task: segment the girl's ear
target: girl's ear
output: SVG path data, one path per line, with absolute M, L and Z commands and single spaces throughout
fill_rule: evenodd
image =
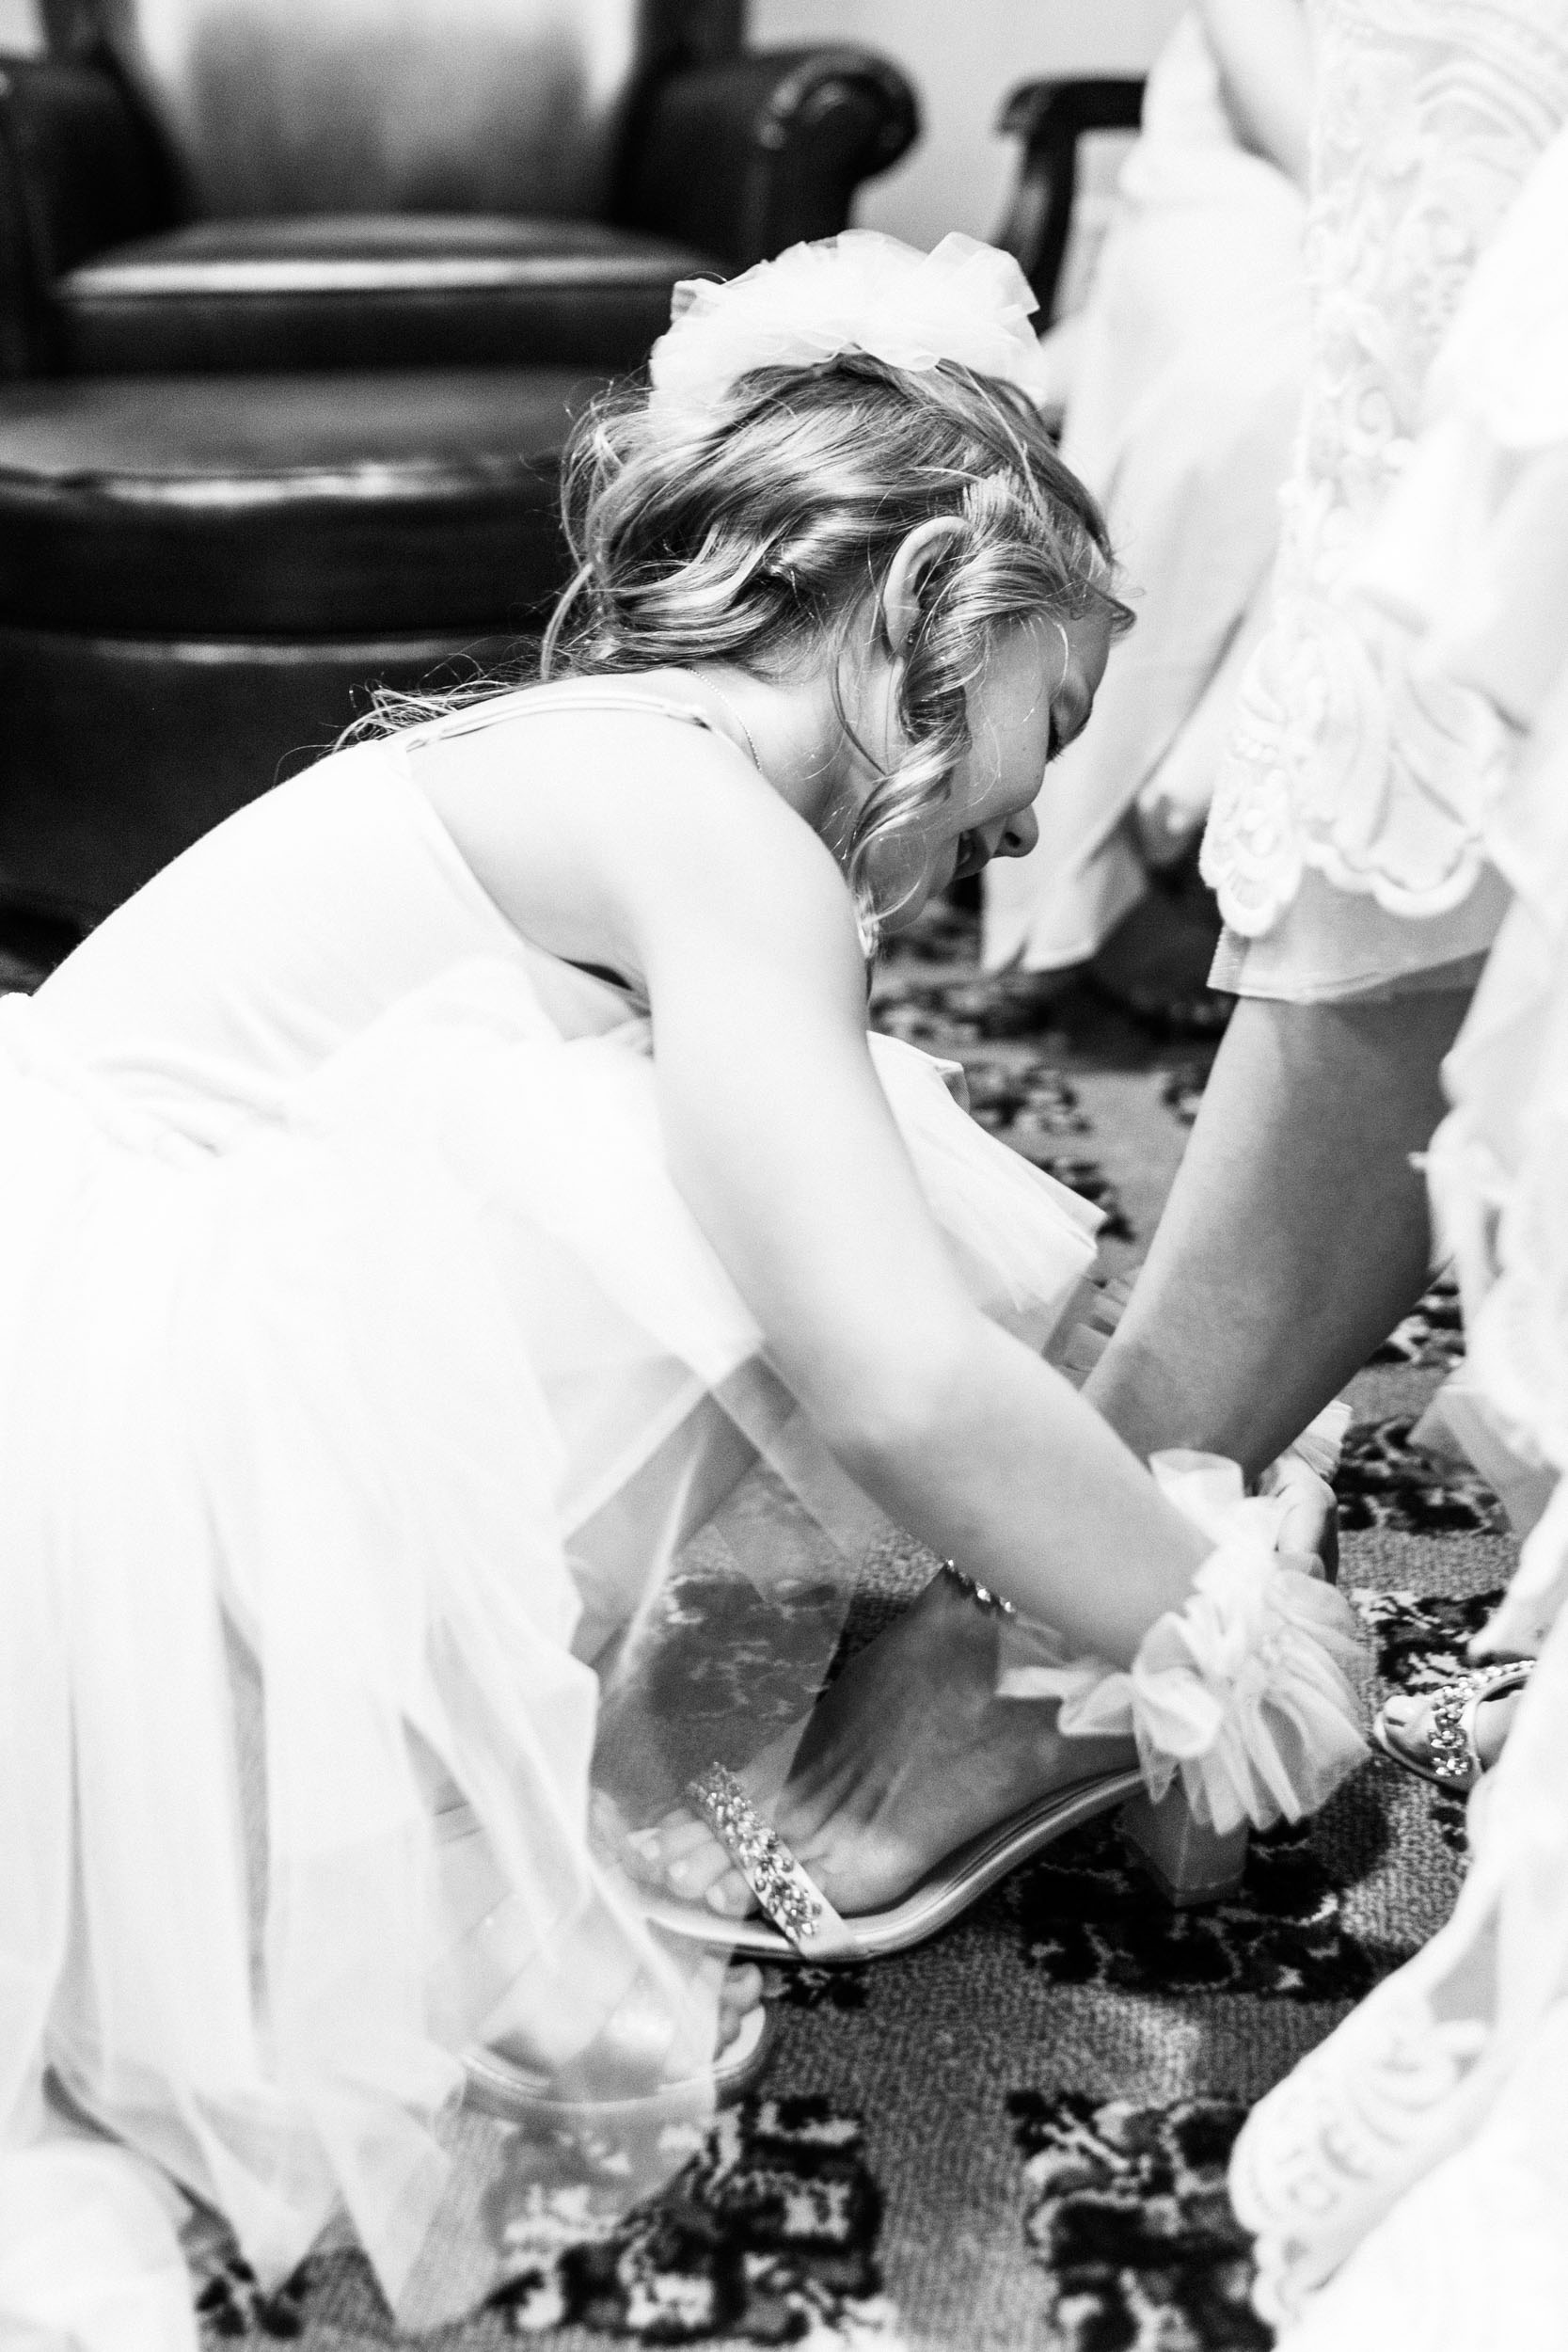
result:
M 907 534 L 895 554 L 882 585 L 879 603 L 888 644 L 895 657 L 903 654 L 920 616 L 922 592 L 930 565 L 942 548 L 964 530 L 964 524 L 956 517 L 935 517 L 916 527 Z

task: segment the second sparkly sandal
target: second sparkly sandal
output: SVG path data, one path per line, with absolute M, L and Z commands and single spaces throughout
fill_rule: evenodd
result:
M 1370 1737 L 1382 1755 L 1415 1776 L 1457 1794 L 1468 1793 L 1486 1770 L 1475 1742 L 1476 1723 L 1481 1705 L 1524 1687 L 1533 1671 L 1533 1660 L 1502 1662 L 1458 1676 L 1429 1693 L 1418 1693 L 1430 1702 L 1432 1725 L 1428 1740 L 1430 1761 L 1423 1760 L 1404 1745 L 1385 1707 L 1373 1720 Z

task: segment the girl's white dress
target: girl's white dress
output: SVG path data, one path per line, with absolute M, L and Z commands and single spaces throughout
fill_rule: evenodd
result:
M 996 863 L 986 873 L 984 948 L 988 964 L 1052 970 L 1086 961 L 1148 889 L 1149 868 L 1177 857 L 1202 826 L 1226 743 L 1240 677 L 1260 630 L 1278 532 L 1277 494 L 1287 468 L 1308 357 L 1302 249 L 1305 199 L 1286 174 L 1239 143 L 1197 14 L 1181 17 L 1148 75 L 1140 135 L 1122 172 L 1116 213 L 1085 309 L 1046 340 L 1067 370 L 1063 457 L 1101 502 L 1139 623 L 1115 652 L 1097 700 L 1094 724 L 1052 765 L 1037 811 L 1041 841 L 1027 859 Z
M 1507 771 L 1507 734 L 1485 698 L 1459 680 L 1412 673 L 1407 632 L 1357 602 L 1353 586 L 1410 455 L 1431 364 L 1475 266 L 1568 110 L 1568 7 L 1563 0 L 1313 0 L 1315 78 L 1311 192 L 1306 237 L 1312 363 L 1288 483 L 1270 626 L 1247 670 L 1206 837 L 1202 866 L 1227 921 L 1212 980 L 1241 993 L 1307 1002 L 1474 982 L 1508 897 L 1486 846 L 1486 816 Z
M 1358 577 L 1418 694 L 1480 700 L 1496 719 L 1504 762 L 1495 788 L 1472 809 L 1481 848 L 1513 896 L 1446 1076 L 1453 1106 L 1429 1154 L 1433 1207 L 1461 1273 L 1468 1359 L 1436 1415 L 1503 1490 L 1526 1536 L 1519 1570 L 1483 1641 L 1497 1655 L 1540 1655 L 1501 1757 L 1470 1800 L 1471 1864 L 1451 1922 L 1261 2104 L 1239 2141 L 1233 2183 L 1239 2210 L 1260 2235 L 1261 2301 L 1293 2352 L 1381 2352 L 1407 2343 L 1429 2352 L 1560 2352 L 1568 2331 L 1568 131 L 1559 135 L 1475 276 L 1433 373 L 1423 433 Z M 1491 54 L 1516 48 L 1532 28 L 1524 10 L 1508 13 Z M 1564 28 L 1537 15 L 1533 31 L 1559 40 Z M 1467 11 L 1481 33 L 1503 12 Z
M 655 1609 L 695 1493 L 738 1433 L 768 1468 L 726 1555 L 761 1583 L 799 1571 L 796 1524 L 836 1536 L 845 1595 L 873 1516 L 768 1368 L 761 1336 L 663 1163 L 646 1010 L 618 987 L 541 951 L 511 930 L 463 863 L 419 784 L 419 730 L 342 752 L 226 821 L 96 930 L 33 998 L 0 1002 L 0 2339 L 29 2325 L 105 2352 L 195 2344 L 170 2183 L 222 2212 L 264 2281 L 286 2274 L 331 2216 L 346 2217 L 400 2309 L 449 2181 L 462 2052 L 504 2028 L 562 2103 L 652 2100 L 661 2080 L 685 2084 L 688 2116 L 710 2099 L 714 1982 L 656 1940 L 590 1816 L 600 1700 Z M 927 1192 L 975 1296 L 1039 1343 L 1066 1327 L 1093 1255 L 1094 1212 L 971 1124 L 924 1056 L 875 1039 L 875 1062 Z M 510 728 L 527 790 L 527 694 L 439 723 Z M 653 2129 L 622 2185 L 633 2197 L 689 2144 Z M 426 2320 L 483 2290 L 470 2243 L 461 2285 L 422 2289 Z

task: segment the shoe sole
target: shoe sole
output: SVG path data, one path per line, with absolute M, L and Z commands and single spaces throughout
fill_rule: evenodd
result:
M 502 2121 L 517 2122 L 538 2117 L 606 2116 L 643 2104 L 643 2100 L 594 2100 L 562 2098 L 548 2076 L 515 2064 L 492 2050 L 472 2050 L 465 2057 L 465 2105 Z M 673 2083 L 660 2084 L 647 2096 L 654 2101 L 682 2097 L 710 2081 L 719 2105 L 739 2098 L 757 2082 L 771 2059 L 775 2036 L 775 2020 L 760 2001 L 743 2019 L 736 2034 L 710 2069 Z

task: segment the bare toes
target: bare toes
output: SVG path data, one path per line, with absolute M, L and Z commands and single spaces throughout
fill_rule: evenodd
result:
M 1427 1745 L 1427 1727 L 1428 1703 L 1425 1699 L 1406 1694 L 1395 1694 L 1386 1703 L 1382 1712 L 1386 1729 L 1392 1736 L 1397 1746 L 1418 1757 L 1424 1756 Z
M 720 2011 L 721 2042 L 728 2043 L 749 2014 L 759 2006 L 762 1998 L 763 1981 L 761 1970 L 753 1964 L 730 1967 L 726 1972 L 721 1995 Z
M 687 1901 L 704 1900 L 726 1877 L 733 1875 L 730 1859 L 724 1849 L 707 1833 L 701 1841 L 671 1855 L 667 1848 L 664 1856 L 664 1876 L 671 1890 Z
M 632 1834 L 626 1838 L 629 1866 L 640 1882 L 663 1887 L 687 1901 L 702 1902 L 722 1917 L 745 1918 L 755 1906 L 752 1892 L 707 1825 L 686 1810 L 671 1812 L 654 1827 Z
M 657 1842 L 657 1849 L 666 1865 L 714 1842 L 712 1831 L 705 1821 L 687 1808 L 679 1808 L 665 1815 L 654 1830 L 644 1834 Z

